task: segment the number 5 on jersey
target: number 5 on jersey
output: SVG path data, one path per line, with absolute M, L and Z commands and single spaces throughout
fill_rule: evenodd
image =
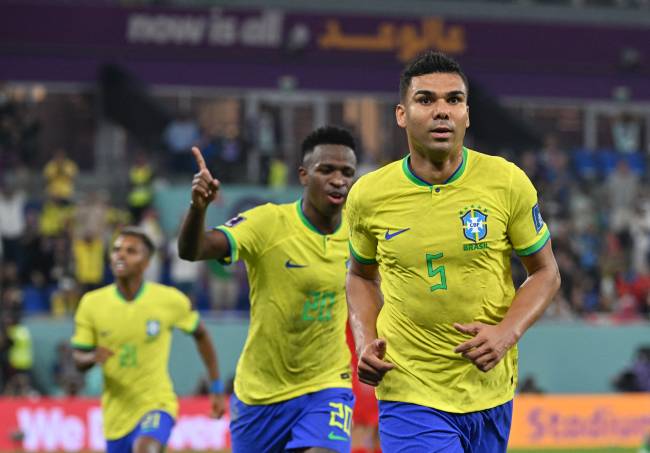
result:
M 446 277 L 444 265 L 440 265 L 436 266 L 437 262 L 436 261 L 443 257 L 443 252 L 434 254 L 426 253 L 426 259 L 428 274 L 429 277 L 434 279 L 439 282 L 430 287 L 431 292 L 438 290 L 446 290 L 447 288 Z

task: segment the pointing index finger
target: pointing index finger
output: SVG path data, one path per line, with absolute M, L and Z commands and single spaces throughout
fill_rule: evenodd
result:
M 207 169 L 207 167 L 205 161 L 199 148 L 195 146 L 191 148 L 192 154 L 193 154 L 198 166 L 200 171 Z

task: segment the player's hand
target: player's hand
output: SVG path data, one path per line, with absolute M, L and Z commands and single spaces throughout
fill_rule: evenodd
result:
M 516 336 L 511 332 L 506 331 L 499 325 L 490 325 L 479 322 L 474 322 L 466 324 L 454 323 L 454 328 L 460 332 L 466 334 L 471 335 L 473 338 L 461 344 L 454 349 L 454 352 L 459 353 L 469 360 L 480 370 L 484 372 L 488 371 L 498 364 L 507 352 L 516 342 Z
M 94 351 L 94 359 L 95 363 L 100 364 L 104 364 L 110 357 L 114 355 L 114 354 L 115 353 L 107 348 L 99 346 Z
M 225 394 L 210 394 L 211 412 L 210 416 L 213 418 L 220 418 L 224 415 L 225 411 Z
M 192 205 L 200 209 L 206 209 L 209 204 L 217 198 L 220 183 L 217 179 L 213 178 L 210 172 L 207 168 L 205 161 L 199 148 L 193 146 L 191 150 L 198 166 L 198 173 L 195 174 L 193 178 L 191 195 Z
M 393 369 L 395 365 L 389 362 L 384 361 L 386 350 L 386 341 L 383 339 L 375 339 L 372 343 L 368 344 L 363 350 L 359 356 L 358 367 L 358 372 L 359 380 L 364 383 L 373 386 L 377 386 L 387 372 Z

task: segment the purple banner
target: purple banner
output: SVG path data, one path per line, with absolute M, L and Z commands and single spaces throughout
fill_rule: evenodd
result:
M 378 92 L 397 92 L 398 77 L 404 63 L 425 49 L 438 49 L 458 58 L 470 78 L 499 95 L 608 99 L 617 86 L 629 86 L 633 100 L 650 100 L 650 28 L 598 27 L 584 25 L 456 20 L 434 16 L 409 18 L 349 16 L 329 14 L 297 14 L 273 10 L 188 9 L 123 8 L 118 6 L 39 5 L 13 2 L 0 4 L 0 80 L 96 81 L 98 67 L 106 62 L 122 64 L 148 83 L 158 84 L 255 88 L 275 88 L 283 76 L 292 76 L 297 89 Z M 623 70 L 620 65 L 621 55 L 626 50 L 639 55 L 640 63 L 635 70 Z

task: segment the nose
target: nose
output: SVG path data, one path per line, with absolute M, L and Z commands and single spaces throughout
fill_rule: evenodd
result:
M 435 104 L 433 111 L 433 118 L 436 119 L 448 120 L 450 115 L 449 109 L 449 105 L 445 102 L 439 99 Z
M 346 183 L 346 178 L 341 171 L 337 171 L 333 172 L 332 177 L 329 183 L 338 188 L 343 187 Z

